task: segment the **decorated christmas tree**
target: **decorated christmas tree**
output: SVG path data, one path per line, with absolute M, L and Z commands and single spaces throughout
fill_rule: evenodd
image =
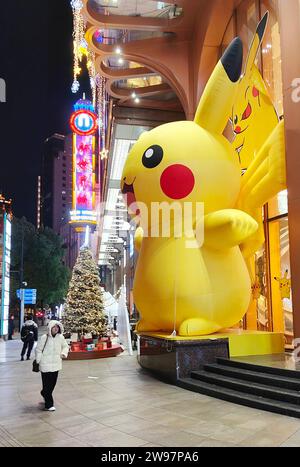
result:
M 100 286 L 100 280 L 97 267 L 91 252 L 87 247 L 82 247 L 73 270 L 72 277 L 69 286 L 66 303 L 64 308 L 63 323 L 66 332 L 71 333 L 77 333 L 80 335 L 91 333 L 92 335 L 101 336 L 105 335 L 107 331 L 107 320 L 104 313 L 104 309 L 102 293 Z

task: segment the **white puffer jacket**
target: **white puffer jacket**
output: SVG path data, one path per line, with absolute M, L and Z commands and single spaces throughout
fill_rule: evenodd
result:
M 62 360 L 61 355 L 67 357 L 69 351 L 69 347 L 63 335 L 63 327 L 60 322 L 55 320 L 51 320 L 48 325 L 48 334 L 43 335 L 39 341 L 36 348 L 36 360 L 40 367 L 40 372 L 54 372 L 58 371 L 62 369 Z M 51 330 L 55 325 L 59 326 L 61 332 L 56 334 L 54 338 L 52 335 Z

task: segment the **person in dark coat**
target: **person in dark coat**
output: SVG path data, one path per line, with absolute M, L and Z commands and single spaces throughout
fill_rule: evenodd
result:
M 21 339 L 23 343 L 23 346 L 21 354 L 21 361 L 25 360 L 23 359 L 27 349 L 27 360 L 30 360 L 30 356 L 34 343 L 34 342 L 38 340 L 38 329 L 37 324 L 33 321 L 32 316 L 33 315 L 28 315 L 28 317 L 21 329 Z
M 8 326 L 8 340 L 12 340 L 12 336 L 14 333 L 14 315 L 12 315 L 14 314 L 10 315 Z

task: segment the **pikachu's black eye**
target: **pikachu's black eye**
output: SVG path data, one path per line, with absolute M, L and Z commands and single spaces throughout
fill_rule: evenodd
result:
M 142 160 L 143 165 L 147 168 L 153 168 L 159 165 L 163 158 L 163 149 L 158 145 L 152 145 L 145 151 L 143 155 Z
M 238 122 L 238 118 L 237 114 L 234 118 L 234 123 L 236 126 Z

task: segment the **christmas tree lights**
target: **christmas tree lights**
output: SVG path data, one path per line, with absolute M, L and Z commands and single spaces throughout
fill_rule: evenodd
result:
M 107 320 L 104 311 L 104 306 L 102 293 L 100 285 L 100 280 L 97 266 L 93 258 L 90 249 L 84 246 L 81 249 L 75 265 L 73 271 L 63 315 L 63 324 L 66 332 L 71 333 L 76 333 L 83 335 L 90 333 L 97 336 L 104 336 L 107 332 Z

